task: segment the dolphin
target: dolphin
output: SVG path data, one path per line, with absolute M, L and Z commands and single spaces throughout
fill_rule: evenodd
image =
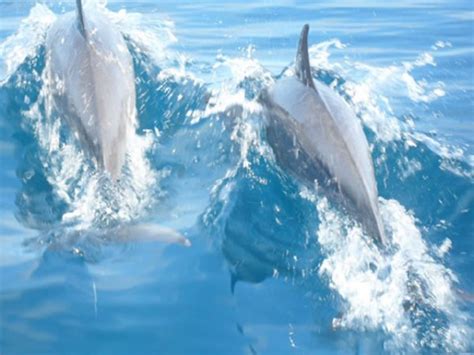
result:
M 52 98 L 52 108 L 64 118 L 77 136 L 84 151 L 95 160 L 99 168 L 108 172 L 114 180 L 118 179 L 125 161 L 128 141 L 136 126 L 136 106 L 135 79 L 132 58 L 122 35 L 108 20 L 95 11 L 84 15 L 82 0 L 76 0 L 77 13 L 71 12 L 60 17 L 48 32 L 46 42 L 46 50 L 48 83 Z
M 386 245 L 386 240 L 378 204 L 378 194 L 373 165 L 367 141 L 360 123 L 355 114 L 344 100 L 330 88 L 318 82 L 313 81 L 308 52 L 308 39 L 309 25 L 305 24 L 302 30 L 295 61 L 295 75 L 282 78 L 270 87 L 262 91 L 259 100 L 263 105 L 267 122 L 266 132 L 267 140 L 274 153 L 277 163 L 307 183 L 317 182 L 335 195 L 340 196 L 344 207 L 355 215 L 367 233 L 372 236 L 377 245 Z

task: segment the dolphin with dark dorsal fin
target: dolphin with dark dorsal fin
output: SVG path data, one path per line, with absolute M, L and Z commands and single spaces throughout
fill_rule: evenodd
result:
M 304 181 L 311 183 L 315 181 L 342 197 L 345 206 L 355 214 L 368 234 L 372 236 L 378 245 L 386 245 L 386 240 L 378 204 L 378 194 L 373 165 L 367 141 L 360 123 L 351 108 L 338 94 L 325 85 L 313 81 L 308 52 L 308 35 L 309 27 L 306 23 L 302 30 L 295 62 L 295 75 L 278 80 L 272 87 L 262 92 L 260 100 L 264 107 L 268 121 L 267 138 L 279 164 Z
M 108 172 L 114 180 L 118 179 L 125 161 L 128 142 L 135 129 L 136 115 L 135 79 L 131 55 L 121 34 L 106 18 L 96 11 L 85 12 L 81 0 L 76 0 L 77 12 L 66 14 L 60 17 L 49 31 L 46 41 L 48 80 L 52 101 L 52 106 L 69 124 L 79 138 L 82 148 L 96 160 L 98 167 Z

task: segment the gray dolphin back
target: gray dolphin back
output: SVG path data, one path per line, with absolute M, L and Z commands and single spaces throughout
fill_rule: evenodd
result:
M 360 122 L 346 102 L 340 96 L 327 86 L 313 81 L 308 52 L 308 34 L 309 26 L 305 25 L 302 30 L 295 62 L 295 76 L 285 77 L 277 81 L 261 98 L 267 110 L 268 125 L 267 130 L 267 139 L 273 150 L 278 163 L 302 180 L 311 183 L 317 180 L 321 186 L 338 196 L 342 196 L 342 202 L 359 220 L 367 232 L 380 246 L 386 243 L 378 205 L 378 195 L 373 166 L 368 144 Z
M 68 13 L 58 18 L 48 32 L 46 43 L 48 84 L 53 101 L 53 108 L 68 124 L 78 138 L 85 153 L 97 162 L 97 167 L 106 171 L 116 180 L 120 177 L 122 168 L 125 163 L 130 136 L 135 132 L 136 116 L 135 79 L 132 58 L 122 35 L 101 11 L 92 7 L 85 14 L 81 0 L 76 0 L 77 11 Z

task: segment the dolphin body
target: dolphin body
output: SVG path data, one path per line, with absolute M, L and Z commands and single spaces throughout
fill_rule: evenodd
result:
M 134 73 L 132 59 L 121 33 L 105 18 L 96 13 L 84 15 L 81 0 L 76 0 L 77 13 L 71 12 L 59 18 L 47 34 L 46 49 L 48 65 L 48 81 L 52 94 L 52 106 L 69 124 L 75 132 L 84 150 L 96 160 L 98 167 L 107 171 L 114 180 L 118 179 L 125 161 L 128 141 L 135 128 L 136 116 Z
M 366 231 L 372 236 L 377 244 L 382 245 L 386 244 L 385 236 L 378 205 L 378 195 L 373 165 L 367 141 L 360 123 L 354 113 L 343 99 L 328 87 L 313 81 L 308 52 L 308 36 L 309 26 L 305 25 L 302 30 L 297 51 L 295 67 L 295 76 L 280 79 L 271 87 L 263 91 L 259 98 L 265 109 L 268 122 L 266 131 L 267 139 L 274 152 L 277 162 L 299 178 L 309 183 L 316 181 L 338 196 L 342 196 L 343 205 L 357 217 Z

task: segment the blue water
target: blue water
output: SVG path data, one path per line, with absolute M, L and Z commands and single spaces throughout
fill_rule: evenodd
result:
M 471 1 L 402 1 L 383 5 L 378 1 L 297 2 L 165 1 L 90 1 L 88 11 L 101 11 L 123 33 L 134 59 L 139 124 L 121 182 L 116 186 L 96 172 L 93 163 L 85 156 L 66 125 L 48 113 L 48 95 L 44 72 L 46 61 L 44 44 L 48 28 L 62 13 L 74 10 L 74 1 L 0 1 L 0 202 L 0 352 L 5 354 L 68 353 L 284 354 L 289 353 L 419 353 L 474 351 L 474 183 L 474 8 Z M 362 122 L 372 150 L 384 223 L 392 246 L 383 253 L 371 244 L 352 217 L 337 209 L 322 191 L 305 186 L 278 166 L 266 140 L 262 114 L 255 99 L 260 90 L 291 67 L 302 24 L 310 23 L 310 58 L 316 79 L 331 86 L 347 100 Z M 114 227 L 144 223 L 169 227 L 191 240 L 192 246 L 116 238 Z

